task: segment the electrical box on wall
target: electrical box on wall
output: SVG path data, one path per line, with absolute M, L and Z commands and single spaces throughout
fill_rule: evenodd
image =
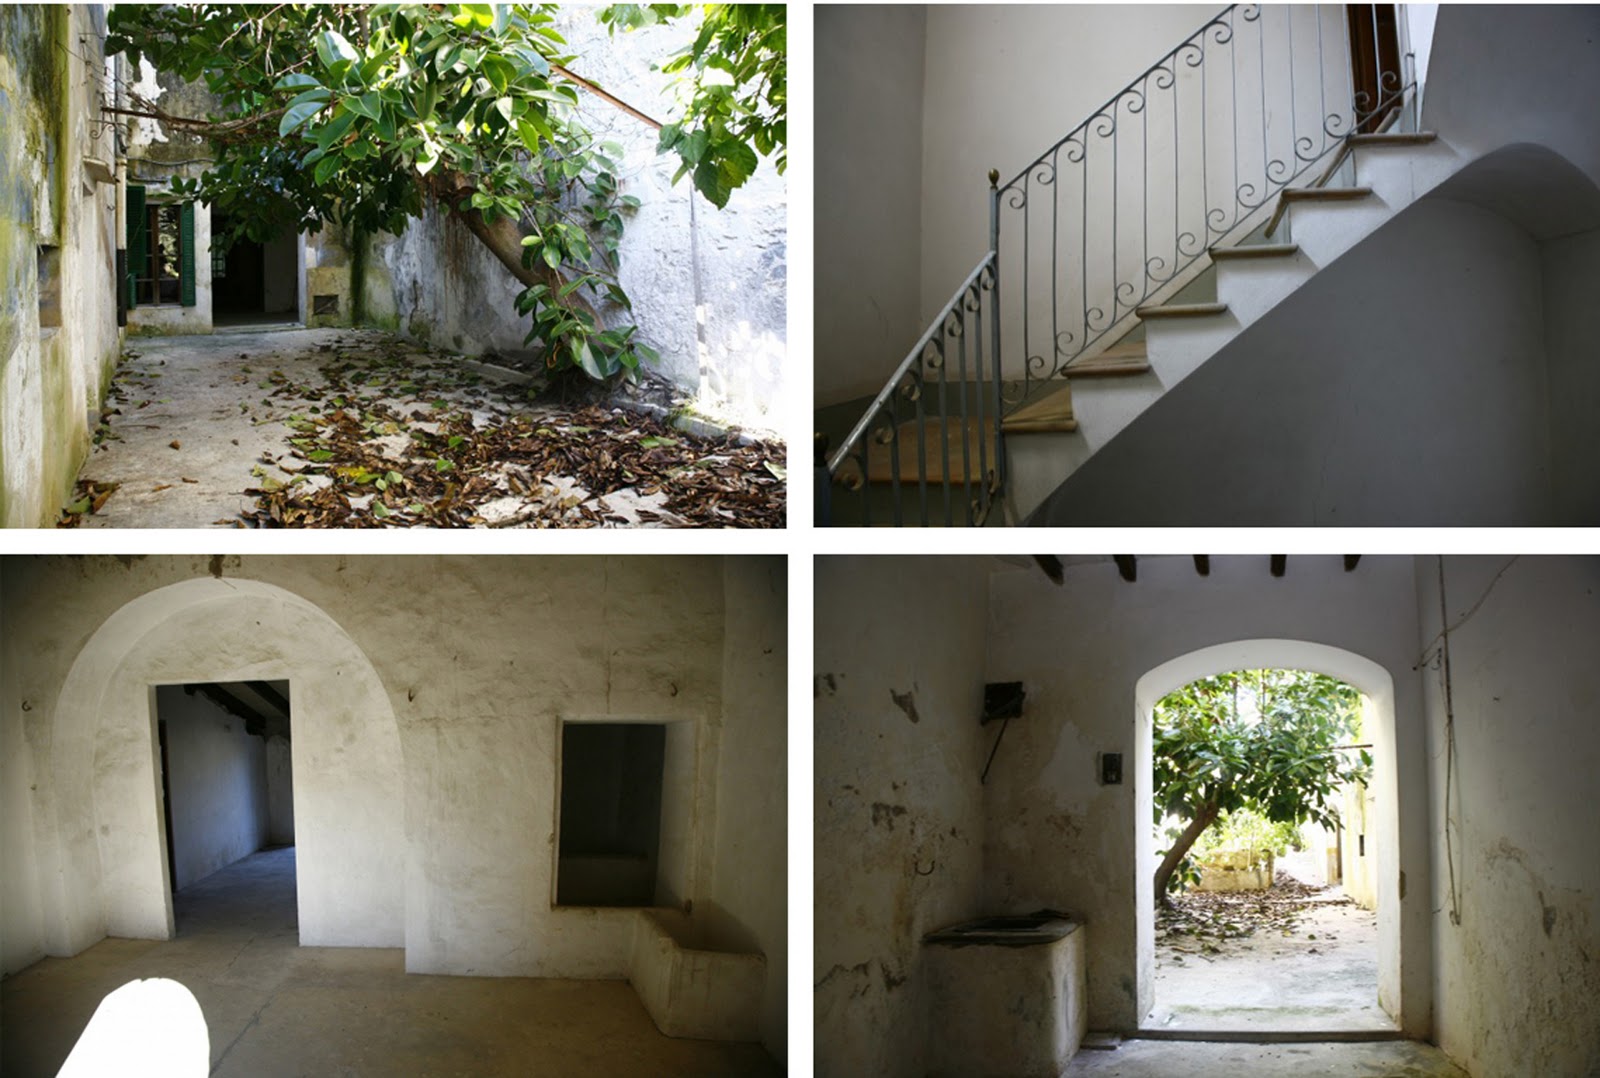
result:
M 1122 783 L 1122 753 L 1101 753 L 1100 758 L 1100 780 L 1103 785 L 1117 785 Z

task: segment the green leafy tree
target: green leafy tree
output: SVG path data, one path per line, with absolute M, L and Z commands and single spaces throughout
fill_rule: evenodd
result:
M 683 119 L 662 126 L 657 152 L 676 152 L 681 162 L 674 183 L 690 172 L 696 189 L 720 209 L 757 168 L 758 156 L 776 155 L 775 170 L 781 175 L 786 169 L 786 30 L 784 5 L 742 4 L 704 4 L 701 28 L 693 41 L 660 67 L 666 73 L 682 73 Z M 629 30 L 682 17 L 694 9 L 692 5 L 609 5 L 598 16 L 615 31 L 619 27 Z
M 527 342 L 542 344 L 547 366 L 556 370 L 576 368 L 599 380 L 634 370 L 654 353 L 637 341 L 635 325 L 607 326 L 591 296 L 630 308 L 617 277 L 617 253 L 626 218 L 639 202 L 619 191 L 617 145 L 597 141 L 577 118 L 578 90 L 564 72 L 575 60 L 554 24 L 554 5 L 119 5 L 112 9 L 108 49 L 208 88 L 219 109 L 207 117 L 173 116 L 153 101 L 135 101 L 135 112 L 207 137 L 215 160 L 185 192 L 227 212 L 239 233 L 256 240 L 330 220 L 358 235 L 400 230 L 432 203 L 461 222 L 522 285 L 516 308 L 532 320 Z
M 1354 754 L 1340 748 L 1356 727 L 1360 696 L 1354 688 L 1326 675 L 1302 671 L 1257 670 L 1234 672 L 1197 680 L 1163 697 L 1154 708 L 1154 808 L 1157 822 L 1169 815 L 1188 821 L 1155 872 L 1154 889 L 1159 902 L 1166 903 L 1169 889 L 1183 880 L 1182 864 L 1199 837 L 1225 814 L 1252 811 L 1271 823 L 1298 826 L 1310 820 L 1331 828 L 1337 826 L 1336 798 L 1346 782 L 1366 782 L 1370 777 L 1371 757 L 1364 749 Z

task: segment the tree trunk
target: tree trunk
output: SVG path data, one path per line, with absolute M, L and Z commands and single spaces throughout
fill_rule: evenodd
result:
M 1155 895 L 1158 904 L 1165 906 L 1170 904 L 1167 892 L 1168 883 L 1181 861 L 1201 835 L 1218 817 L 1220 809 L 1214 802 L 1203 807 L 1188 827 L 1178 838 L 1157 869 L 1154 878 Z
M 451 217 L 456 217 L 489 250 L 508 272 L 526 287 L 544 283 L 551 291 L 551 301 L 573 311 L 582 311 L 590 317 L 597 331 L 604 330 L 605 325 L 597 310 L 578 291 L 561 298 L 556 294 L 568 282 L 561 273 L 537 259 L 531 268 L 523 263 L 522 234 L 516 222 L 508 217 L 497 217 L 493 223 L 486 221 L 481 212 L 470 206 L 470 198 L 477 188 L 458 173 L 437 178 L 431 189 Z M 462 204 L 469 204 L 465 210 L 458 209 Z

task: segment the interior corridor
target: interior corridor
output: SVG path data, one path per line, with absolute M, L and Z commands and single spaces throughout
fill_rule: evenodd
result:
M 168 942 L 108 938 L 71 959 L 46 958 L 0 983 L 0 1071 L 11 1078 L 55 1075 L 102 998 L 130 980 L 159 977 L 177 980 L 195 995 L 207 1020 L 213 1076 L 313 1074 L 351 1076 L 539 1073 L 544 1078 L 614 1074 L 753 1076 L 782 1073 L 760 1045 L 669 1038 L 660 1034 L 627 982 L 408 975 L 401 949 L 298 947 L 294 847 L 285 847 L 254 853 L 174 895 L 177 936 Z

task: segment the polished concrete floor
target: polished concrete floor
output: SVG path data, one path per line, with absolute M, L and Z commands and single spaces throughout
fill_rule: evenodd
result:
M 8 1078 L 54 1075 L 104 996 L 132 979 L 160 977 L 177 980 L 195 994 L 208 1025 L 212 1075 L 246 1078 L 261 1076 L 538 1075 L 542 1078 L 677 1075 L 737 1078 L 783 1073 L 759 1045 L 673 1039 L 661 1035 L 626 982 L 407 975 L 401 950 L 298 947 L 292 847 L 254 854 L 176 895 L 177 938 L 166 942 L 108 939 L 69 959 L 48 958 L 0 982 L 0 1072 Z
M 1114 1051 L 1080 1051 L 1062 1078 L 1212 1078 L 1431 1078 L 1468 1078 L 1440 1050 L 1416 1042 L 1282 1044 L 1262 1045 L 1150 1041 L 1128 1041 Z

